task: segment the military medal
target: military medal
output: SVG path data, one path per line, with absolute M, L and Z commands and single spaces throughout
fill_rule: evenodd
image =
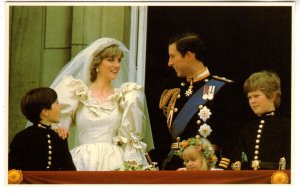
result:
M 205 84 L 203 91 L 203 97 L 201 97 L 205 100 L 209 99 L 208 98 L 208 96 L 209 86 L 206 86 Z
M 203 93 L 203 97 L 201 97 L 205 100 L 212 100 L 214 97 L 215 90 L 215 86 L 204 86 Z
M 208 95 L 208 99 L 211 100 L 212 100 L 214 96 L 215 86 L 209 86 Z
M 204 122 L 206 122 L 210 117 L 212 113 L 210 111 L 210 109 L 209 109 L 205 106 L 200 105 L 199 107 L 200 111 L 199 110 L 198 115 L 200 119 L 200 120 L 197 121 L 197 124 L 201 124 L 201 119 L 204 123 L 204 124 L 201 125 L 198 131 L 202 137 L 207 138 L 205 137 L 209 136 L 212 131 L 211 127 Z
M 190 87 L 189 85 L 188 90 L 187 89 L 185 93 L 186 97 L 187 97 L 191 96 L 193 93 L 193 80 L 190 81 Z
M 193 92 L 192 88 L 188 87 L 190 88 L 185 92 L 186 97 L 187 97 L 191 96 Z

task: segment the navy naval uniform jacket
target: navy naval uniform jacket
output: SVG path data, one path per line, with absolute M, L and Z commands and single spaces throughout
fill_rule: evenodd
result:
M 260 161 L 258 169 L 265 170 L 275 170 L 279 168 L 279 164 L 280 158 L 284 157 L 286 161 L 286 168 L 290 169 L 291 140 L 291 120 L 282 116 L 278 113 L 274 112 L 270 112 L 260 116 L 257 116 L 255 120 L 244 126 L 241 130 L 240 138 L 240 142 L 234 153 L 232 162 L 238 161 L 242 162 L 242 169 L 252 169 L 252 161 L 256 160 Z M 242 151 L 244 153 L 242 156 Z
M 35 124 L 28 127 L 22 131 L 16 134 L 10 145 L 9 156 L 9 170 L 12 169 L 33 171 L 54 170 L 77 170 L 73 162 L 71 155 L 69 151 L 67 139 L 63 140 L 49 126 L 39 124 Z
M 235 135 L 234 129 L 240 125 L 242 114 L 241 108 L 244 103 L 242 101 L 244 97 L 242 92 L 234 82 L 230 82 L 226 79 L 218 80 L 224 82 L 224 86 L 215 94 L 212 100 L 208 100 L 203 106 L 205 106 L 210 109 L 211 115 L 209 119 L 205 122 L 211 127 L 212 131 L 210 135 L 206 138 L 211 141 L 210 142 L 218 147 L 216 152 L 219 162 L 221 158 L 230 154 L 233 146 L 234 145 L 232 137 Z M 198 131 L 200 127 L 203 123 L 197 125 L 197 120 L 200 120 L 198 115 L 199 109 L 193 116 L 184 129 L 181 135 L 179 135 L 181 141 L 199 135 Z M 183 161 L 178 156 L 169 154 L 164 163 L 162 168 L 166 170 L 175 170 L 183 166 Z M 189 87 L 189 82 L 185 81 L 185 86 L 180 85 L 180 98 L 177 99 L 175 107 L 177 110 L 173 117 L 173 121 L 182 108 L 191 96 L 188 97 L 184 94 Z M 212 79 L 211 76 L 206 79 L 193 83 L 193 92 L 195 92 L 206 84 L 208 80 Z M 202 98 L 202 94 L 200 94 L 199 98 Z M 173 143 L 177 141 L 173 139 Z

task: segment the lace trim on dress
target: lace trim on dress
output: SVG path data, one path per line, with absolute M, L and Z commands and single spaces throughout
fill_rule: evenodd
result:
M 112 99 L 110 99 L 114 94 L 107 99 L 107 101 L 103 103 L 99 103 L 99 101 L 98 101 L 91 96 L 91 92 L 90 91 L 83 81 L 76 79 L 71 76 L 65 76 L 64 81 L 65 84 L 68 88 L 68 90 L 72 91 L 79 101 L 89 108 L 91 108 L 89 109 L 97 114 L 100 109 L 104 111 L 107 110 L 112 110 L 116 108 L 117 106 L 117 102 Z
M 136 83 L 130 82 L 125 82 L 127 83 L 123 83 L 119 88 L 115 88 L 114 91 L 115 92 L 114 95 L 110 96 L 108 99 L 108 100 L 113 99 L 118 102 L 123 98 L 125 93 L 133 90 L 134 89 L 139 90 L 143 87 L 142 86 Z

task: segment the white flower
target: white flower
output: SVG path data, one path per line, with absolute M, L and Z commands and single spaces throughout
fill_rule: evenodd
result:
M 200 118 L 201 119 L 205 122 L 208 118 L 209 119 L 211 114 L 210 109 L 209 109 L 205 106 L 201 109 L 200 110 L 198 114 Z
M 209 136 L 212 131 L 211 127 L 205 123 L 206 124 L 201 125 L 198 131 L 202 137 L 207 138 L 205 137 Z

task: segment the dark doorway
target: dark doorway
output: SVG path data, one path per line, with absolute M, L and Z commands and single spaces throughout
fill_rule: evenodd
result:
M 237 82 L 241 87 L 245 79 L 254 72 L 262 70 L 273 70 L 277 72 L 281 78 L 282 82 L 282 96 L 281 113 L 290 117 L 291 113 L 291 69 L 292 7 L 287 6 L 198 6 L 149 6 L 148 11 L 147 42 L 146 61 L 146 82 L 145 87 L 156 150 L 151 152 L 151 157 L 161 165 L 161 162 L 169 150 L 171 141 L 165 126 L 166 120 L 158 106 L 161 93 L 165 89 L 178 86 L 179 82 L 173 69 L 167 67 L 168 59 L 168 40 L 170 36 L 179 33 L 192 31 L 200 34 L 203 38 L 208 48 L 208 58 L 206 64 L 214 75 L 223 76 Z M 245 98 L 245 104 L 247 104 L 246 97 Z

